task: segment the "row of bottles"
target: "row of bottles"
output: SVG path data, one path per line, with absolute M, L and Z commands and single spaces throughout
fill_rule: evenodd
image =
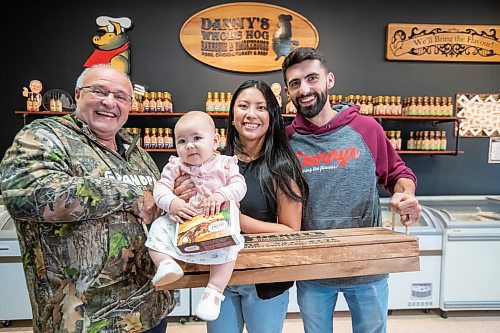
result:
M 369 95 L 348 95 L 345 99 L 345 103 L 351 103 L 359 106 L 361 114 L 365 115 L 386 116 L 384 115 L 401 116 L 402 112 L 401 96 L 379 96 L 373 97 Z
M 124 128 L 128 131 L 133 134 L 137 134 L 140 138 L 138 144 L 146 149 L 166 149 L 173 148 L 174 144 L 172 132 L 172 128 L 144 128 L 144 133 L 141 137 L 142 132 L 142 128 Z
M 391 144 L 392 147 L 396 150 L 401 150 L 402 145 L 401 132 L 400 130 L 387 130 L 389 131 L 384 131 Z
M 216 134 L 218 134 L 220 138 L 219 143 L 219 150 L 223 150 L 225 148 L 227 140 L 226 133 L 226 129 L 224 128 L 216 128 Z
M 406 144 L 408 150 L 440 151 L 445 151 L 447 146 L 446 131 L 411 131 L 409 138 Z M 396 150 L 401 150 L 402 144 L 401 131 L 397 130 L 390 130 L 384 131 L 392 146 Z
M 148 149 L 169 149 L 174 148 L 174 141 L 172 132 L 172 128 L 144 128 L 143 144 L 143 148 Z
M 402 115 L 402 111 L 401 96 L 376 96 L 373 101 L 373 108 L 372 115 L 385 115 L 400 116 Z
M 142 128 L 125 128 L 129 133 L 136 134 L 140 137 L 139 141 L 139 145 L 146 149 L 172 149 L 175 147 L 173 135 L 171 128 L 144 128 L 144 134 L 141 138 Z M 226 128 L 216 128 L 216 133 L 220 136 L 219 145 L 220 150 L 224 149 L 226 145 Z
M 59 95 L 53 94 L 55 95 L 51 95 L 49 103 L 49 110 L 52 112 L 62 112 L 63 110 L 62 106 L 61 95 Z
M 229 113 L 231 99 L 233 95 L 229 92 L 225 93 L 220 91 L 220 98 L 219 96 L 219 92 L 207 92 L 206 106 L 205 108 L 206 112 L 225 112 Z
M 342 97 L 344 96 L 340 95 L 329 95 L 329 101 L 330 105 L 336 104 L 339 103 L 343 102 L 342 101 Z
M 407 143 L 407 150 L 430 150 L 445 151 L 447 147 L 446 131 L 415 131 L 417 132 L 410 131 L 410 137 Z
M 131 134 L 133 135 L 137 135 L 139 138 L 137 144 L 142 147 L 143 146 L 142 141 L 141 132 L 142 132 L 141 128 L 123 128 Z
M 364 115 L 385 116 L 383 115 L 400 116 L 446 116 L 450 117 L 453 116 L 453 110 L 452 97 L 433 97 L 425 96 L 417 97 L 413 96 L 402 100 L 401 96 L 378 96 L 374 97 L 367 95 L 349 95 L 345 97 L 344 102 L 354 104 L 360 106 L 360 113 Z M 342 102 L 342 95 L 329 95 L 329 103 L 332 105 Z
M 413 96 L 414 97 L 405 98 L 403 102 L 403 114 L 406 116 L 446 116 L 450 117 L 453 116 L 453 110 L 452 97 L 437 97 L 421 96 L 417 97 Z
M 41 104 L 42 104 L 41 97 L 39 97 L 33 94 L 31 94 L 28 98 L 26 103 L 28 112 L 39 112 Z
M 173 112 L 173 106 L 171 94 L 168 92 L 145 92 L 143 97 L 139 94 L 134 92 L 134 97 L 131 108 L 131 112 L 164 113 L 169 113 Z

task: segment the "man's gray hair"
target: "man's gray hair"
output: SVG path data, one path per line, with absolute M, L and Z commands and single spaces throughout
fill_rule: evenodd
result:
M 125 73 L 117 69 L 109 64 L 97 64 L 85 69 L 84 69 L 77 79 L 76 84 L 76 88 L 80 88 L 84 86 L 84 82 L 86 77 L 88 73 L 96 69 L 102 68 L 106 68 L 115 70 L 116 72 L 120 73 L 126 78 L 129 83 L 130 87 L 130 89 L 133 93 L 133 86 L 130 77 Z

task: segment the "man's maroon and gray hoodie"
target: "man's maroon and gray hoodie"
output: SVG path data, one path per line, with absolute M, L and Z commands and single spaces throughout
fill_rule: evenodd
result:
M 381 209 L 377 186 L 381 186 L 392 193 L 398 178 L 408 178 L 416 182 L 416 176 L 404 163 L 389 142 L 382 127 L 371 117 L 360 115 L 358 106 L 341 103 L 331 107 L 339 113 L 329 122 L 321 127 L 313 124 L 299 114 L 286 129 L 292 147 L 296 154 L 310 189 L 310 194 L 307 214 L 302 223 L 302 230 L 323 230 L 327 229 L 369 227 L 381 226 Z M 322 280 L 323 283 L 331 285 L 349 285 L 373 282 L 383 279 L 387 274 Z

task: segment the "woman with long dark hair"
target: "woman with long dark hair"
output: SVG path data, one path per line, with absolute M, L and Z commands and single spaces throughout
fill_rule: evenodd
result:
M 225 154 L 238 156 L 240 172 L 245 178 L 248 192 L 240 203 L 240 225 L 243 233 L 291 232 L 300 230 L 302 217 L 308 197 L 308 187 L 302 175 L 298 161 L 288 142 L 276 97 L 265 82 L 258 80 L 246 80 L 234 93 L 230 105 L 229 124 Z M 207 323 L 208 333 L 241 333 L 245 324 L 248 333 L 279 333 L 282 329 L 288 306 L 288 290 L 294 282 L 282 282 L 252 285 L 228 286 L 224 292 L 225 299 L 222 303 L 219 319 Z

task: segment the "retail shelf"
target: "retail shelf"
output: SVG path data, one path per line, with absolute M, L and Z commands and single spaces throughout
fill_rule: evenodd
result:
M 366 115 L 374 118 L 382 120 L 393 120 L 424 121 L 432 121 L 445 122 L 458 121 L 462 119 L 462 118 L 451 116 L 407 116 L 387 115 Z M 282 114 L 282 118 L 294 118 L 296 114 Z
M 15 114 L 28 115 L 38 116 L 57 115 L 63 115 L 70 114 L 73 112 L 62 111 L 64 112 L 48 111 L 15 111 Z
M 153 149 L 149 148 L 144 150 L 148 152 L 161 153 L 175 153 L 176 151 L 176 149 Z
M 400 150 L 396 152 L 401 155 L 401 154 L 405 154 L 409 155 L 413 154 L 414 155 L 452 155 L 463 154 L 464 152 L 465 151 L 445 150 L 447 151 L 437 150 Z
M 207 112 L 210 116 L 218 118 L 222 118 L 227 117 L 229 116 L 229 112 Z
M 140 116 L 148 117 L 153 116 L 174 117 L 178 117 L 184 115 L 184 113 L 177 112 L 173 113 L 163 112 L 149 112 L 145 113 L 141 112 L 131 112 L 130 111 L 129 116 L 137 116 L 142 117 Z M 63 111 L 65 112 L 45 111 L 34 112 L 30 111 L 15 111 L 15 114 L 17 114 L 35 116 L 60 115 L 71 114 L 72 112 Z
M 131 112 L 130 111 L 129 116 L 140 117 L 144 116 L 145 117 L 154 116 L 159 117 L 179 117 L 183 115 L 184 115 L 184 113 L 178 112 Z
M 459 117 L 447 116 L 407 116 L 385 115 L 370 115 L 371 117 L 379 119 L 392 120 L 403 120 L 416 121 L 414 120 L 421 121 L 444 121 L 448 122 L 453 121 L 457 121 L 461 119 Z

